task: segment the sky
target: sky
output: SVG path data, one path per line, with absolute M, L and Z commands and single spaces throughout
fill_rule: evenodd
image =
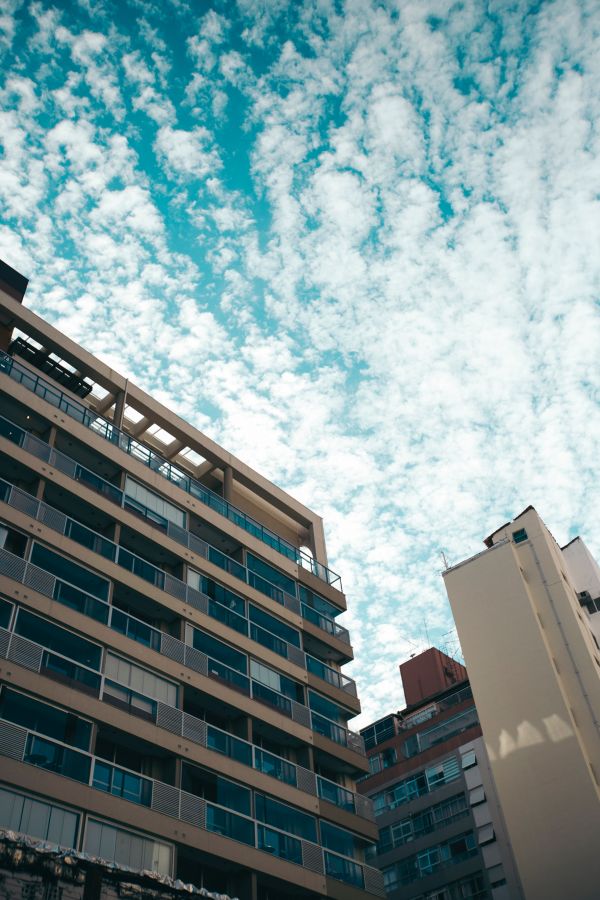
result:
M 557 0 L 553 2 L 413 0 L 64 0 L 58 3 L 0 0 L 0 256 L 30 279 L 26 304 L 324 517 L 330 566 L 342 575 L 349 608 L 340 621 L 351 629 L 356 659 L 345 671 L 357 679 L 364 712 L 355 729 L 403 705 L 398 664 L 432 643 L 459 652 L 440 571 L 481 550 L 483 537 L 533 503 L 561 545 L 579 533 L 600 557 L 599 444 L 600 147 L 600 11 L 596 0 Z

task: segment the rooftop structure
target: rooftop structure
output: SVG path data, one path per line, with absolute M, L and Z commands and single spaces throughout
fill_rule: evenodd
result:
M 146 869 L 242 900 L 365 899 L 383 894 L 381 874 L 365 862 L 365 852 L 377 835 L 371 803 L 355 791 L 355 779 L 367 770 L 364 743 L 347 725 L 360 710 L 355 683 L 340 668 L 353 657 L 348 631 L 336 619 L 347 608 L 340 577 L 329 568 L 321 518 L 22 305 L 27 280 L 4 264 L 0 266 L 0 751 L 1 755 L 0 826 L 138 870 Z

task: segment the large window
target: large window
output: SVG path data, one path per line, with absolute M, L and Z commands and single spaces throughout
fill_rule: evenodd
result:
M 183 790 L 201 797 L 208 801 L 212 802 L 247 816 L 251 816 L 251 791 L 247 788 L 207 770 L 191 764 L 183 763 L 181 785 Z
M 314 817 L 264 795 L 257 793 L 255 795 L 256 817 L 258 821 L 270 826 L 292 834 L 309 841 L 317 843 L 316 821 Z
M 248 569 L 267 581 L 279 587 L 292 596 L 296 596 L 296 585 L 293 579 L 248 552 L 246 555 L 246 562 Z
M 0 695 L 0 718 L 14 723 L 85 751 L 89 751 L 91 732 L 91 723 L 72 713 L 69 713 L 6 687 L 4 687 Z
M 13 608 L 14 608 L 13 604 L 1 598 L 0 599 L 0 627 L 7 629 L 9 625 Z
M 193 647 L 201 651 L 210 657 L 243 674 L 247 675 L 247 656 L 243 653 L 198 629 L 193 627 Z
M 15 629 L 16 633 L 46 648 L 96 670 L 100 670 L 101 652 L 101 647 L 86 640 L 24 609 L 19 609 Z
M 185 528 L 186 518 L 184 511 L 137 482 L 127 476 L 125 490 L 125 507 L 137 512 L 160 525 L 166 524 L 165 520 L 172 522 L 180 527 Z
M 81 566 L 39 544 L 34 543 L 31 554 L 31 562 L 58 578 L 71 584 L 85 592 L 104 601 L 108 601 L 109 587 L 109 581 L 101 577 L 88 569 Z
M 68 848 L 76 848 L 79 815 L 54 804 L 37 800 L 8 789 L 0 788 L 0 827 L 18 832 Z
M 286 642 L 299 648 L 301 645 L 299 632 L 295 629 L 275 617 L 268 614 L 256 606 L 250 605 L 250 621 L 260 627 L 277 636 Z M 250 635 L 255 639 L 254 634 Z
M 166 875 L 171 875 L 172 869 L 173 849 L 170 845 L 94 819 L 89 819 L 87 824 L 84 848 L 87 853 L 138 870 L 148 869 Z
M 251 660 L 250 670 L 252 678 L 256 681 L 274 691 L 300 703 L 304 704 L 304 694 L 302 686 L 289 677 L 285 676 L 254 660 Z
M 417 772 L 398 782 L 390 787 L 371 796 L 374 803 L 375 811 L 378 814 L 388 809 L 393 809 L 415 798 L 426 794 L 438 787 L 456 780 L 460 775 L 459 763 L 456 757 L 452 756 L 421 771 Z
M 161 701 L 172 706 L 177 706 L 177 686 L 173 683 L 162 678 L 150 671 L 111 653 L 107 653 L 105 664 L 105 674 L 110 678 L 144 696 Z

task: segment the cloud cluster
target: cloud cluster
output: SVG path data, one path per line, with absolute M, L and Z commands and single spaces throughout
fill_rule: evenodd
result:
M 358 679 L 366 722 L 402 705 L 397 663 L 431 641 L 458 648 L 440 578 L 443 551 L 451 564 L 480 549 L 481 538 L 532 502 L 562 543 L 580 531 L 590 546 L 600 549 L 597 493 L 599 294 L 600 185 L 598 20 L 592 0 L 495 6 L 472 0 L 451 7 L 436 0 L 381 4 L 370 0 L 224 3 L 201 15 L 190 1 L 80 5 L 67 11 L 42 3 L 0 2 L 1 95 L 0 235 L 5 259 L 31 277 L 29 300 L 34 308 L 324 516 L 332 567 L 343 574 L 356 653 L 350 672 Z

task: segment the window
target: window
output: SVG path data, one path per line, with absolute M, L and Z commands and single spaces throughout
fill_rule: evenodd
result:
M 247 788 L 195 765 L 184 763 L 182 770 L 182 789 L 197 796 L 202 797 L 206 800 L 248 816 L 251 816 L 251 791 Z
M 317 841 L 316 819 L 312 816 L 257 792 L 255 796 L 256 816 L 257 820 L 265 824 L 287 832 L 314 843 Z
M 84 847 L 85 852 L 137 870 L 147 869 L 171 876 L 173 851 L 172 845 L 145 837 L 133 832 L 93 819 L 88 819 Z
M 355 857 L 365 845 L 365 841 L 361 839 L 352 833 L 325 821 L 320 821 L 321 836 L 321 840 L 324 847 L 337 853 L 351 857 Z
M 25 749 L 24 762 L 50 770 L 59 774 L 87 784 L 89 780 L 91 760 L 89 756 L 33 734 L 29 734 L 27 740 Z
M 361 889 L 364 887 L 363 872 L 362 867 L 353 861 L 338 856 L 326 851 L 324 852 L 326 874 L 331 877 L 344 882 L 348 883 Z
M 96 670 L 100 670 L 101 651 L 100 647 L 24 609 L 19 609 L 15 629 L 16 633 L 48 649 L 56 652 L 84 665 Z
M 477 805 L 485 801 L 486 798 L 483 786 L 478 786 L 470 791 L 469 796 L 469 802 L 471 806 Z
M 93 786 L 98 789 L 138 804 L 151 806 L 152 784 L 150 780 L 141 776 L 103 762 L 96 760 L 94 768 Z
M 302 866 L 302 849 L 300 840 L 262 826 L 258 826 L 257 830 L 258 844 L 257 842 L 258 849 L 271 853 L 281 858 Z
M 239 651 L 203 632 L 196 628 L 193 628 L 193 647 L 203 652 L 208 656 L 245 675 L 247 674 L 247 656 Z
M 127 476 L 125 490 L 125 507 L 140 513 L 151 520 L 155 519 L 157 524 L 162 525 L 165 519 L 181 527 L 185 529 L 186 519 L 185 512 L 174 505 Z
M 296 596 L 296 584 L 293 579 L 248 552 L 246 555 L 246 562 L 248 569 L 272 584 L 276 585 L 294 597 Z
M 91 723 L 71 713 L 67 713 L 55 707 L 8 688 L 4 688 L 0 697 L 0 718 L 45 735 L 85 751 L 89 750 L 91 731 Z
M 246 613 L 246 605 L 243 599 L 218 583 L 211 579 L 191 569 L 188 569 L 187 581 L 190 586 L 203 593 L 220 604 L 241 616 L 245 617 Z
M 109 588 L 109 581 L 101 577 L 95 573 L 48 549 L 40 544 L 34 543 L 31 554 L 31 562 L 58 578 L 71 584 L 89 594 L 106 602 L 108 598 Z
M 0 827 L 22 833 L 69 848 L 76 848 L 79 819 L 78 815 L 51 803 L 39 801 L 8 789 L 0 788 Z
M 527 540 L 528 536 L 525 529 L 520 529 L 512 533 L 513 540 L 516 544 Z
M 229 811 L 207 804 L 206 813 L 206 826 L 207 830 L 230 838 L 254 847 L 254 823 L 250 820 Z
M 0 598 L 0 628 L 8 629 L 9 625 L 13 608 L 14 608 L 13 604 L 4 599 Z
M 152 672 L 116 655 L 109 652 L 106 656 L 104 670 L 106 676 L 142 695 L 153 699 L 160 700 L 171 706 L 177 706 L 177 686 Z
M 475 750 L 470 750 L 461 756 L 461 760 L 462 770 L 475 766 L 477 762 Z
M 493 825 L 490 823 L 484 825 L 478 829 L 478 841 L 479 845 L 484 845 L 492 842 L 496 839 L 495 836 Z
M 249 608 L 250 617 L 250 621 L 279 637 L 284 641 L 293 645 L 299 648 L 301 645 L 299 632 L 295 629 L 289 626 L 255 606 L 251 604 Z

